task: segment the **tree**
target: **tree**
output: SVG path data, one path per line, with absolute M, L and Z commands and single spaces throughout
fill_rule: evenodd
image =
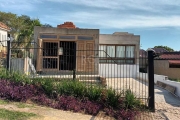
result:
M 163 48 L 168 51 L 170 52 L 174 52 L 174 49 L 171 48 L 167 46 L 161 46 L 163 45 L 159 46 L 154 46 L 154 48 Z
M 45 27 L 52 27 L 52 25 L 45 23 L 45 24 L 41 26 Z
M 31 43 L 34 29 L 34 26 L 41 26 L 41 24 L 39 20 L 40 19 L 31 19 L 29 16 L 25 15 L 18 16 L 15 14 L 8 12 L 9 13 L 3 12 L 0 11 L 0 21 L 6 24 L 6 25 L 10 27 L 10 33 L 14 39 L 14 40 L 19 42 L 18 46 L 25 47 L 29 47 Z M 17 46 L 16 44 L 15 48 Z

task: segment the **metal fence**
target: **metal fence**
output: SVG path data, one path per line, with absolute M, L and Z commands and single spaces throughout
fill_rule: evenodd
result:
M 154 68 L 153 62 L 154 56 L 153 51 L 148 51 L 148 61 L 146 57 L 138 57 L 134 55 L 132 58 L 112 57 L 109 54 L 102 50 L 95 50 L 89 49 L 83 50 L 77 50 L 76 45 L 72 43 L 68 45 L 72 48 L 67 48 L 61 49 L 65 46 L 59 48 L 56 44 L 43 44 L 43 48 L 35 43 L 33 43 L 31 47 L 26 48 L 18 46 L 18 42 L 12 42 L 8 41 L 7 60 L 7 68 L 11 71 L 17 71 L 27 75 L 27 76 L 35 78 L 37 77 L 44 78 L 50 78 L 48 77 L 59 79 L 71 79 L 78 80 L 88 85 L 97 85 L 101 86 L 105 88 L 111 88 L 119 92 L 129 89 L 135 93 L 138 99 L 141 99 L 142 102 L 150 108 L 154 110 L 155 106 L 154 105 L 154 71 L 153 66 Z M 141 63 L 145 64 L 146 68 L 147 68 L 148 74 L 143 74 L 142 69 Z M 35 45 L 39 47 L 34 47 Z

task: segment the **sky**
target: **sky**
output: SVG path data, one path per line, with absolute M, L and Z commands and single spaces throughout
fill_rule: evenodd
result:
M 0 0 L 0 11 L 6 12 L 10 12 L 14 13 L 18 15 L 27 15 L 33 18 L 37 18 L 44 24 L 49 24 L 55 27 L 59 24 L 69 21 L 73 22 L 77 27 L 82 28 L 87 28 L 100 29 L 100 34 L 111 34 L 115 32 L 127 32 L 132 33 L 136 35 L 140 35 L 140 42 L 141 48 L 146 50 L 155 46 L 161 45 L 168 46 L 176 50 L 180 51 L 180 0 Z

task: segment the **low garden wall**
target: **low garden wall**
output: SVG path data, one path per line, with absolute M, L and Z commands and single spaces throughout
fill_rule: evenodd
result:
M 176 91 L 175 89 L 175 96 L 176 94 L 179 98 L 180 96 L 180 82 L 176 82 L 174 81 L 168 80 L 168 76 L 154 74 L 154 81 L 156 85 L 157 83 L 157 81 L 167 84 L 167 85 L 175 87 Z M 138 72 L 137 75 L 137 79 L 142 80 L 148 82 L 148 74 L 146 73 L 142 73 Z

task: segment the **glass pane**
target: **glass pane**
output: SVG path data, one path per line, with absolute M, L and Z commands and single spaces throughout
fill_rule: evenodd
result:
M 57 56 L 58 54 L 58 43 L 48 42 L 44 42 L 43 45 L 43 56 Z
M 120 64 L 125 64 L 125 60 L 117 60 L 117 63 Z
M 99 57 L 106 57 L 106 46 L 104 45 L 100 45 L 99 48 Z
M 58 64 L 57 63 L 57 58 L 43 58 L 43 68 L 46 68 L 53 69 L 57 68 Z
M 93 40 L 93 37 L 89 36 L 78 36 L 78 40 Z
M 111 59 L 113 60 L 107 60 L 107 63 L 113 63 L 111 64 L 117 63 L 116 60 L 115 60 Z
M 134 62 L 134 60 L 126 60 L 126 63 L 129 64 L 133 64 Z
M 63 39 L 75 39 L 75 36 L 61 36 L 58 38 Z
M 101 63 L 106 63 L 108 61 L 101 59 L 98 61 Z
M 107 46 L 107 57 L 115 57 L 115 46 Z
M 116 57 L 126 58 L 125 57 L 125 46 L 117 46 L 116 49 Z
M 129 58 L 134 58 L 134 51 L 135 47 L 133 46 L 126 46 L 126 57 Z
M 40 38 L 57 38 L 57 35 L 40 35 Z

